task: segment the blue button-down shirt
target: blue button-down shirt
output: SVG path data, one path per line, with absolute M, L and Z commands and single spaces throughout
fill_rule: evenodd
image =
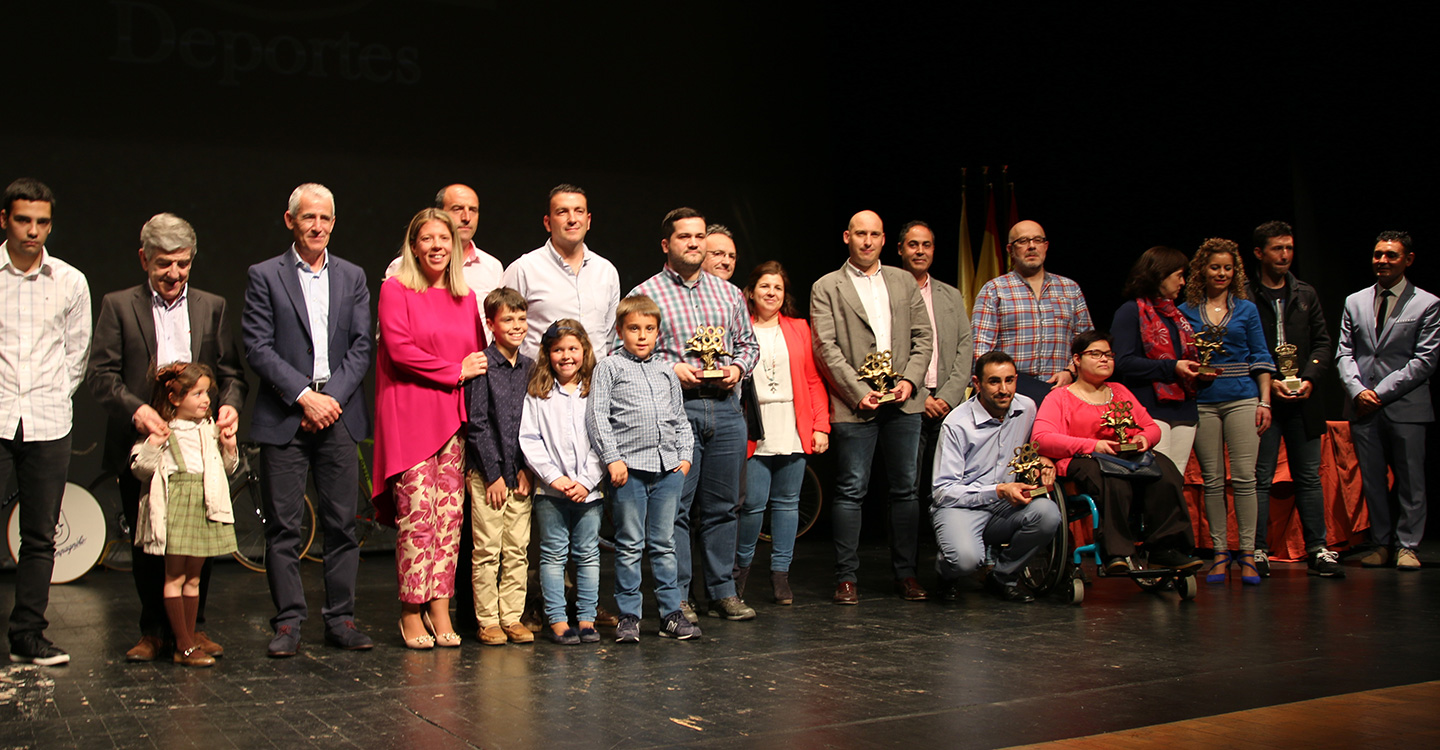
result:
M 1029 440 L 1036 413 L 1034 401 L 1017 393 L 1012 402 L 1009 414 L 1003 421 L 991 416 L 974 396 L 952 411 L 943 422 L 941 441 L 936 455 L 934 470 L 933 507 L 985 508 L 1000 501 L 996 493 L 997 484 L 1017 481 L 1008 465 L 1015 456 L 1015 450 Z
M 314 353 L 314 362 L 311 377 L 313 381 L 328 380 L 331 373 L 328 355 L 328 322 L 330 305 L 328 275 L 328 249 L 326 250 L 320 270 L 315 272 L 300 256 L 292 244 L 290 261 L 296 269 L 308 316 Z
M 566 477 L 590 489 L 586 502 L 601 498 L 599 485 L 605 474 L 598 455 L 591 445 L 586 424 L 586 405 L 589 397 L 582 394 L 583 388 L 578 387 L 568 392 L 556 382 L 547 398 L 525 395 L 520 428 L 519 446 L 527 462 L 537 478 L 537 493 L 553 497 L 565 498 L 564 494 L 552 488 L 550 484 L 562 477 Z
M 679 381 L 672 368 L 657 352 L 642 361 L 620 346 L 612 355 L 599 362 L 594 370 L 587 408 L 587 421 L 591 442 L 605 465 L 623 460 L 628 468 L 652 472 L 670 471 L 693 455 L 694 439 L 685 411 Z
M 521 466 L 519 443 L 520 425 L 526 389 L 534 361 L 518 352 L 512 365 L 493 343 L 483 351 L 489 364 L 486 374 L 473 378 L 465 384 L 468 425 L 466 437 L 472 467 L 480 471 L 487 483 L 503 478 L 507 487 L 514 488 L 518 485 L 517 474 Z

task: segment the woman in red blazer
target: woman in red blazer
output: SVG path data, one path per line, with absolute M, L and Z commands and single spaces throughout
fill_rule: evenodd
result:
M 737 586 L 748 577 L 767 505 L 771 508 L 772 552 L 770 562 L 774 601 L 789 606 L 794 599 L 787 579 L 798 525 L 799 493 L 805 473 L 805 454 L 822 453 L 828 448 L 829 398 L 813 359 L 810 327 L 805 320 L 796 317 L 787 274 L 778 262 L 768 261 L 752 270 L 745 292 L 759 349 L 759 360 L 751 375 L 763 438 L 748 442 L 745 501 L 739 513 L 736 565 Z

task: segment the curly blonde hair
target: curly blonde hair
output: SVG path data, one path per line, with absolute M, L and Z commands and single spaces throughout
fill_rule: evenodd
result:
M 1185 300 L 1198 307 L 1205 302 L 1205 282 L 1203 270 L 1210 263 L 1213 256 L 1221 254 L 1228 254 L 1232 257 L 1233 274 L 1227 291 L 1237 299 L 1248 299 L 1248 281 L 1244 268 L 1244 264 L 1238 252 L 1238 243 L 1222 238 L 1211 238 L 1204 241 L 1190 261 L 1189 265 L 1185 290 Z

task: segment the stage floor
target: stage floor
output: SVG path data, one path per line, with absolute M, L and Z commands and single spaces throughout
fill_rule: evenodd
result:
M 72 653 L 72 664 L 60 668 L 8 667 L 0 684 L 0 747 L 324 747 L 776 747 L 995 747 L 1090 735 L 1309 699 L 1440 679 L 1440 570 L 1407 573 L 1347 566 L 1349 577 L 1341 582 L 1308 577 L 1302 565 L 1276 565 L 1274 576 L 1259 587 L 1203 584 L 1197 601 L 1183 604 L 1174 593 L 1150 596 L 1123 579 L 1095 582 L 1081 607 L 1048 601 L 1012 606 L 973 589 L 957 603 L 901 601 L 891 593 L 887 551 L 877 542 L 863 546 L 860 606 L 832 606 L 831 547 L 825 538 L 801 538 L 792 575 L 797 603 L 787 608 L 768 603 L 763 549 L 747 598 L 760 614 L 755 621 L 734 623 L 703 617 L 704 639 L 682 643 L 654 636 L 657 618 L 647 609 L 639 645 L 599 644 L 564 648 L 542 640 L 527 646 L 483 647 L 470 638 L 460 650 L 408 651 L 399 642 L 392 557 L 374 552 L 360 566 L 358 623 L 378 641 L 373 652 L 345 653 L 324 646 L 318 612 L 323 603 L 319 563 L 303 565 L 313 611 L 298 657 L 279 661 L 265 657 L 271 607 L 264 576 L 227 563 L 215 567 L 207 631 L 228 650 L 214 669 L 192 671 L 168 663 L 126 664 L 122 652 L 135 642 L 138 607 L 128 573 L 98 571 L 52 592 L 49 637 Z M 13 573 L 0 574 L 0 606 L 7 613 L 13 600 Z M 602 592 L 611 591 L 611 555 L 602 556 Z M 1440 546 L 1427 545 L 1421 559 L 1440 559 Z

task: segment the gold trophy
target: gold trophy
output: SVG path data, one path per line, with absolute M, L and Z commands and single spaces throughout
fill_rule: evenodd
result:
M 1031 498 L 1040 497 L 1048 495 L 1048 490 L 1041 481 L 1041 474 L 1044 464 L 1038 453 L 1036 442 L 1028 442 L 1016 448 L 1014 457 L 1009 463 L 1008 468 L 1015 473 L 1017 481 L 1032 485 L 1037 485 L 1037 489 L 1024 491 L 1026 495 Z
M 1295 345 L 1287 343 L 1280 343 L 1275 349 L 1277 369 L 1283 377 L 1281 384 L 1286 390 L 1293 394 L 1298 394 L 1304 382 L 1298 377 L 1299 365 L 1297 354 L 1298 350 Z
M 725 330 L 722 326 L 702 326 L 698 328 L 693 336 L 686 341 L 687 351 L 697 353 L 702 361 L 702 367 L 696 377 L 702 381 L 723 379 L 725 375 L 724 371 L 716 367 L 715 360 L 719 357 L 732 355 L 722 347 Z
M 896 401 L 896 396 L 892 391 L 901 375 L 892 368 L 892 353 L 889 349 L 883 352 L 869 354 L 858 372 L 860 379 L 869 383 L 874 390 L 883 393 L 878 400 L 879 405 Z
M 1209 364 L 1210 360 L 1216 353 L 1224 352 L 1223 339 L 1227 332 L 1227 327 L 1223 325 L 1206 324 L 1194 337 L 1194 342 L 1199 354 L 1200 365 L 1198 369 L 1198 375 L 1212 376 L 1220 374 L 1220 369 Z
M 1118 445 L 1115 447 L 1118 453 L 1137 451 L 1141 448 L 1138 443 L 1129 441 L 1128 433 L 1133 430 L 1138 430 L 1138 426 L 1133 415 L 1133 405 L 1131 401 L 1121 400 L 1111 402 L 1103 418 L 1103 425 L 1114 430 L 1117 436 Z

